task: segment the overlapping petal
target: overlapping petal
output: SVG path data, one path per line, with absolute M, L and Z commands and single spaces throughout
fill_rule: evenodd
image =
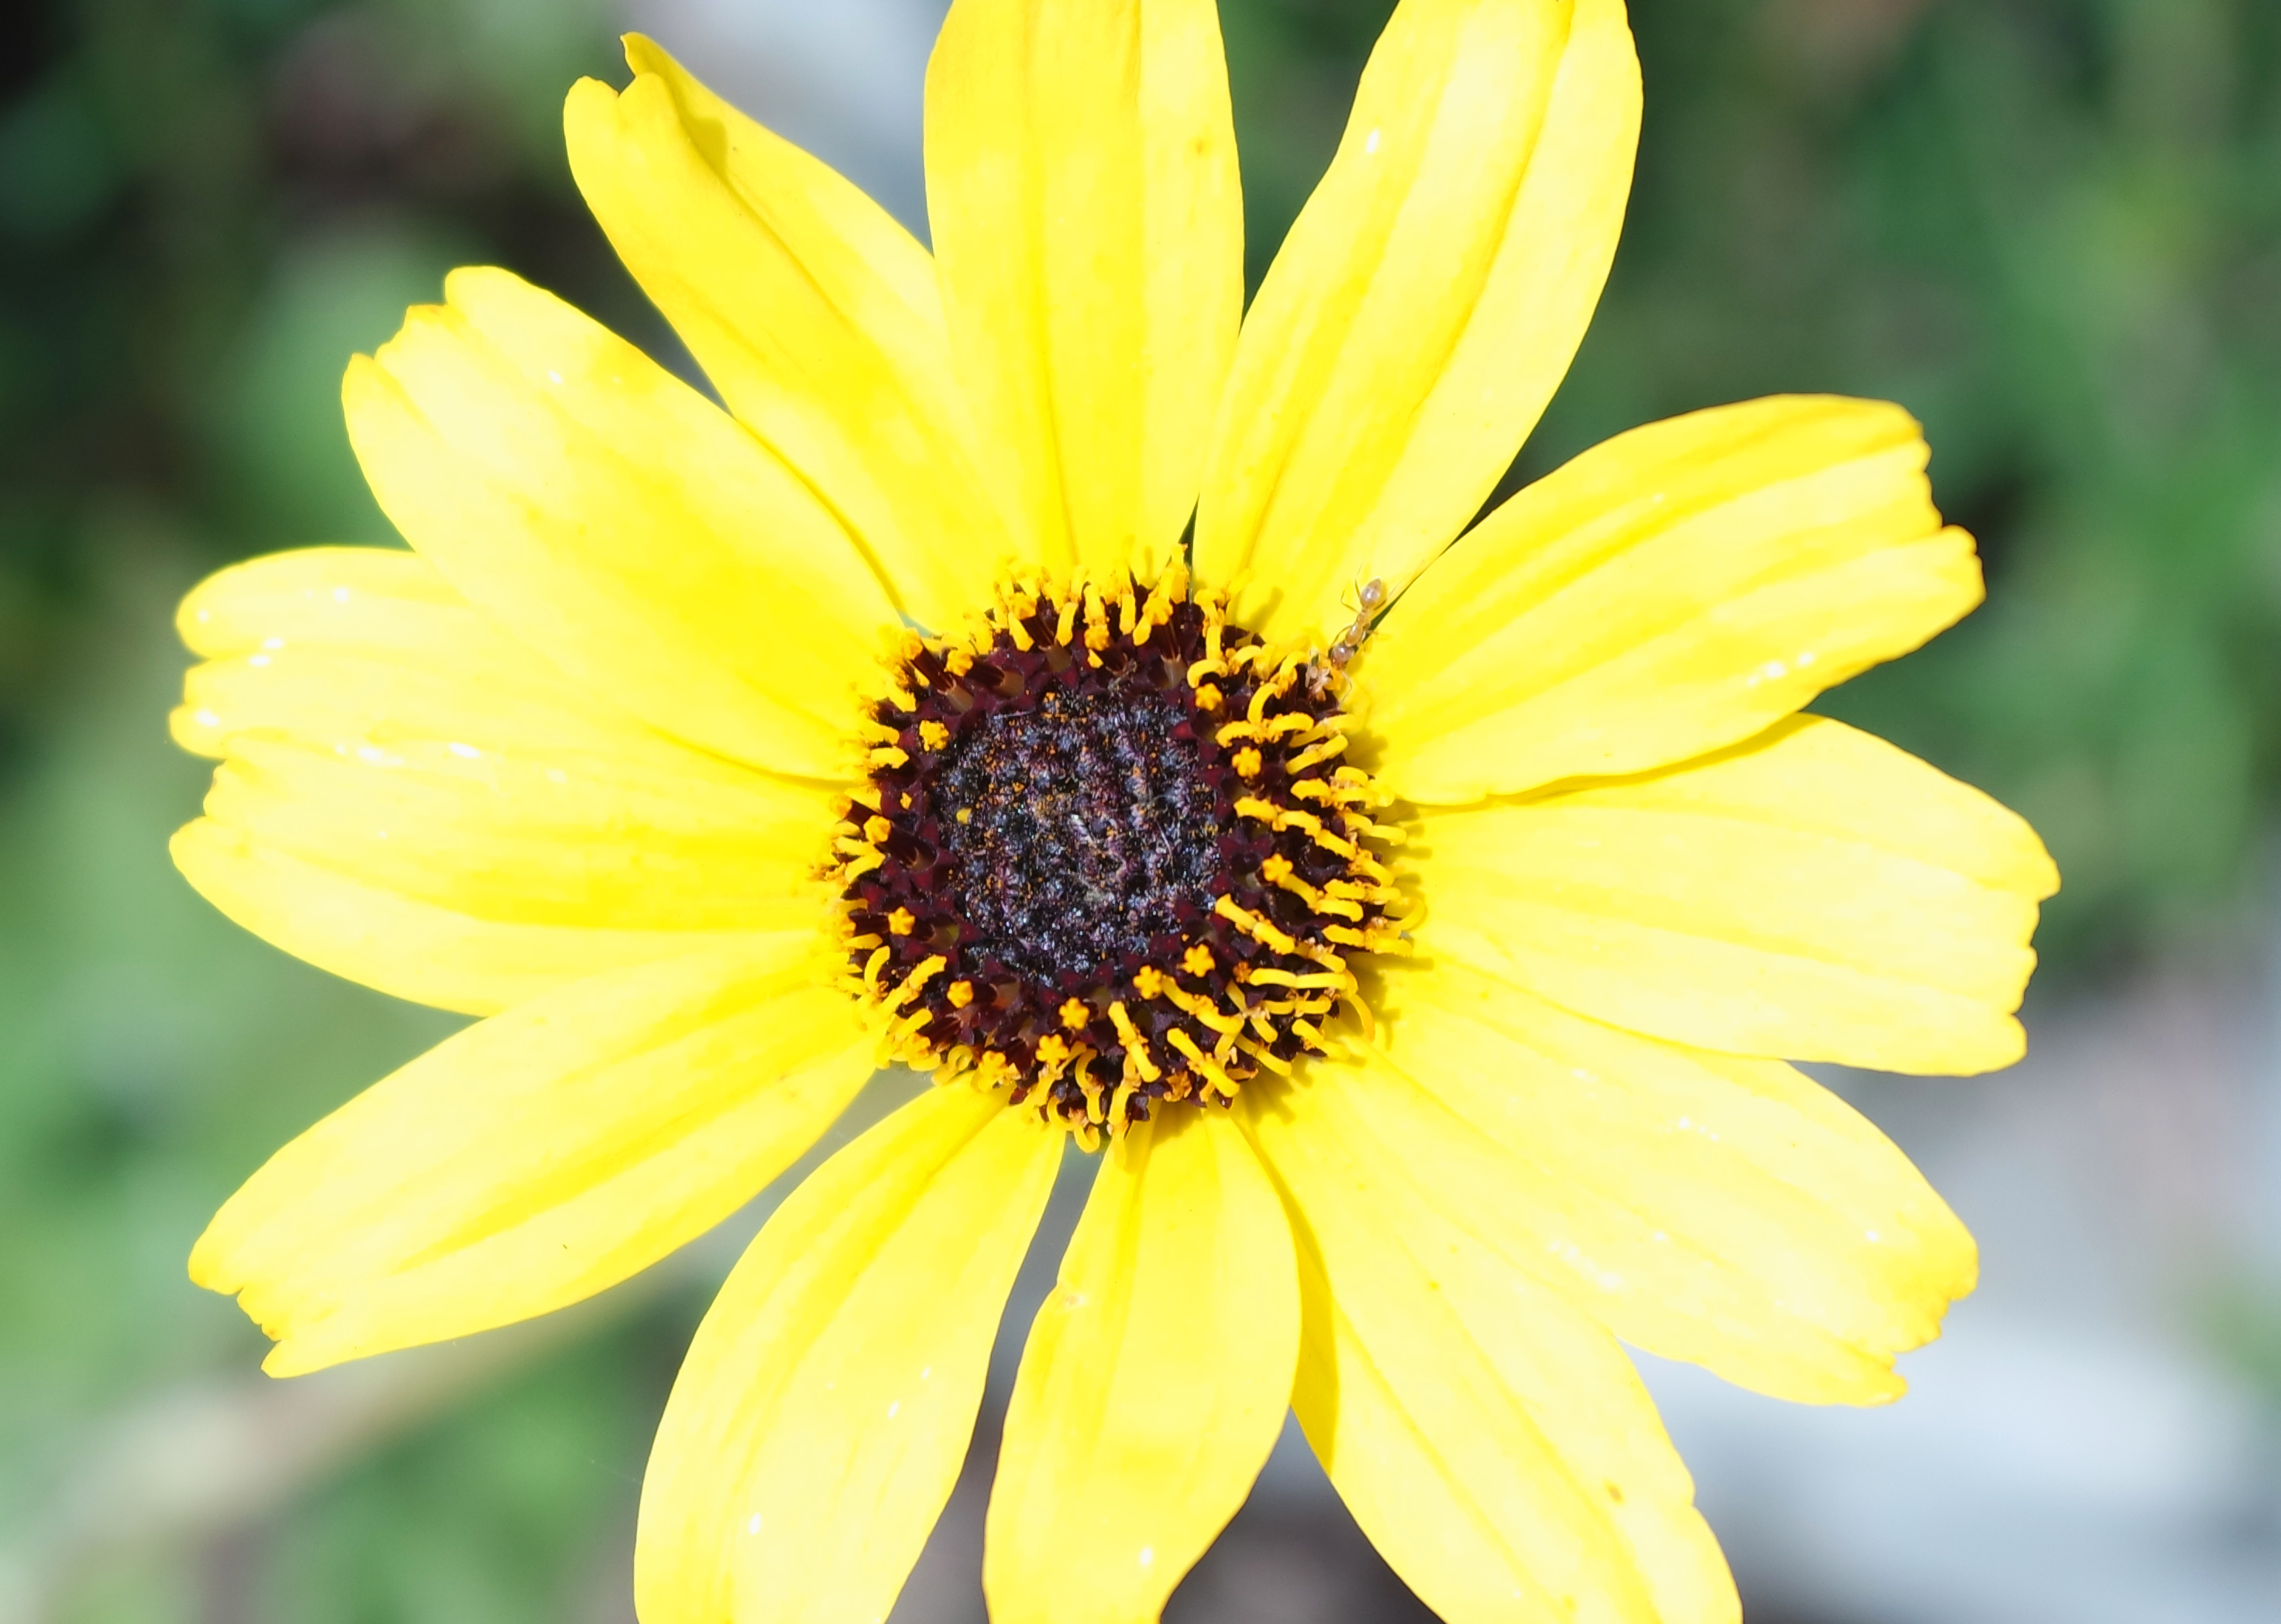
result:
M 1983 589 L 1970 537 L 1941 526 L 1923 472 L 1929 453 L 1914 421 L 1891 405 L 1823 398 L 1781 398 L 1699 413 L 1619 436 L 1521 492 L 1455 544 L 1410 588 L 1368 650 L 1372 725 L 1386 745 L 1377 771 L 1388 788 L 1416 801 L 1458 802 L 1581 777 L 1611 777 L 1657 768 L 1747 739 L 1862 669 L 1914 648 L 1977 606 Z
M 415 554 L 376 548 L 318 548 L 257 560 L 213 576 L 183 602 L 183 638 L 207 661 L 190 671 L 174 730 L 186 748 L 222 758 L 202 819 L 176 838 L 176 861 L 204 893 L 245 926 L 322 967 L 392 993 L 470 1013 L 490 1014 L 568 980 L 697 949 L 738 934 L 816 926 L 823 910 L 812 878 L 835 811 L 828 789 L 760 773 L 657 733 L 500 632 Z
M 1398 1573 L 1450 1624 L 1627 1620 L 1643 1624 L 1726 1624 L 1740 1616 L 1733 1586 L 1715 1543 L 1692 1505 L 1692 1484 L 1665 1435 L 1650 1398 L 1609 1332 L 1561 1292 L 1519 1272 L 1434 1209 L 1403 1170 L 1348 1110 L 1317 1111 L 1314 1092 L 1259 1105 L 1249 1113 L 1264 1155 L 1291 1203 L 1299 1235 L 1306 1326 L 1295 1406 L 1311 1442 L 1360 1525 Z M 1370 1086 L 1371 1078 L 1333 1071 L 1320 1080 L 1329 1087 Z
M 1134 1127 L 1111 1147 L 1060 1272 L 1059 1282 L 1032 1326 L 1009 1411 L 988 1519 L 984 1578 L 994 1624 L 1125 1624 L 1157 1618 L 1171 1591 L 1239 1507 L 1271 1450 L 1288 1404 L 1299 1334 L 1299 1300 L 1290 1231 L 1275 1192 L 1239 1127 L 1221 1112 L 1171 1109 L 1161 1123 Z
M 1477 1177 L 1504 1190 L 1484 1210 L 1501 1213 L 1505 1250 L 1560 1261 L 1555 1278 L 1633 1342 L 1669 1357 L 1695 1360 L 1752 1389 L 1809 1402 L 1876 1403 L 1900 1392 L 1891 1359 L 1936 1337 L 1947 1304 L 1973 1288 L 1977 1257 L 1969 1236 L 1907 1159 L 1867 1121 L 1788 1064 L 1668 1044 L 1587 1020 L 1488 977 L 1446 963 L 1389 978 L 1384 1001 L 1401 1077 L 1354 1109 L 1425 1187 Z
M 1063 1139 L 980 1091 L 955 1086 L 932 1090 L 845 1148 L 787 1199 L 750 1248 L 700 1326 L 669 1402 L 645 1481 L 637 1554 L 636 1605 L 646 1624 L 873 1624 L 886 1615 L 956 1479 L 981 1397 L 994 1332 L 1052 1184 Z
M 848 181 L 720 100 L 651 41 L 633 35 L 625 43 L 635 81 L 621 94 L 593 80 L 580 81 L 568 97 L 564 120 L 572 169 L 584 196 L 624 263 L 672 323 L 732 412 L 808 483 L 875 561 L 900 606 L 922 624 L 947 630 L 986 598 L 994 575 L 1017 551 L 977 471 L 964 397 L 955 379 L 932 259 L 905 230 Z
M 1337 157 L 1287 239 L 1246 320 L 1198 504 L 1195 561 L 1206 579 L 1243 583 L 1237 602 L 1245 623 L 1275 638 L 1319 638 L 1353 615 L 1352 584 L 1376 576 L 1397 590 L 1461 531 L 1495 487 L 1561 380 L 1586 329 L 1612 258 L 1628 189 L 1640 112 L 1638 70 L 1620 0 L 1403 0 L 1369 59 Z
M 873 1071 L 874 1044 L 850 1002 L 818 971 L 823 940 L 813 931 L 601 977 L 563 989 L 466 1030 L 371 1088 L 282 1149 L 220 1211 L 192 1254 L 192 1278 L 229 1294 L 279 1342 L 265 1367 L 279 1376 L 496 1326 L 563 1307 L 628 1277 L 721 1221 L 799 1156 L 839 1114 Z
M 1055 570 L 1132 567 L 1151 576 L 1172 557 L 1193 507 L 1206 441 L 1236 342 L 1242 305 L 1241 213 L 1232 119 L 1215 0 L 955 0 L 938 42 L 926 83 L 926 171 L 932 228 L 953 341 L 983 438 L 1035 561 Z
M 2008 1065 L 2024 1051 L 2015 1010 L 2031 968 L 2037 903 L 2057 888 L 2056 870 L 2030 829 L 1995 802 L 1886 744 L 1827 719 L 1795 717 L 1744 746 L 1666 771 L 1525 799 L 1424 812 L 1410 854 L 1431 910 L 1418 936 L 1428 953 L 1483 969 L 1595 1018 L 1670 1040 L 1733 1052 L 1830 1061 L 1923 1074 L 1969 1074 Z
M 1836 1330 L 1821 1320 L 1846 1315 L 1862 1294 L 1801 1309 L 1782 1300 L 1766 1257 L 1721 1255 L 1664 1221 L 1671 1215 L 1666 1197 L 1627 1186 L 1611 1194 L 1566 1170 L 1558 1146 L 1540 1146 L 1526 1156 L 1512 1151 L 1466 1121 L 1429 1087 L 1380 1054 L 1336 1076 L 1343 1087 L 1318 1088 L 1292 1111 L 1304 1117 L 1308 1132 L 1354 1147 L 1374 1146 L 1371 1164 L 1380 1181 L 1401 1186 L 1520 1275 L 1566 1295 L 1625 1341 L 1664 1357 L 1697 1363 L 1750 1389 L 1798 1402 L 1873 1404 L 1888 1402 L 1905 1390 L 1891 1367 L 1894 1349 L 1872 1347 L 1860 1324 Z M 1880 1304 L 1865 1318 L 1871 1329 L 1892 1320 L 1892 1310 Z M 1739 1165 L 1732 1170 L 1736 1188 L 1763 1174 Z
M 350 366 L 343 390 L 352 439 L 377 499 L 406 538 L 468 599 L 517 638 L 654 726 L 707 748 L 777 771 L 832 778 L 851 769 L 850 735 L 897 617 L 885 588 L 841 522 L 799 476 L 731 418 L 603 328 L 502 270 L 456 271 L 446 283 L 447 305 L 415 307 L 395 339 Z

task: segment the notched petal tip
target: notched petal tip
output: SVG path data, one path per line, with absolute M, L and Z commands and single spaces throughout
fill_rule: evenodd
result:
M 576 81 L 565 96 L 563 116 L 566 142 L 575 149 L 583 135 L 594 129 L 607 128 L 614 120 L 621 92 L 615 86 L 588 75 Z
M 376 398 L 378 392 L 394 387 L 375 353 L 359 352 L 352 355 L 344 367 L 341 387 L 342 403 L 352 423 L 356 414 Z M 384 342 L 378 351 L 385 351 L 388 346 Z
M 667 76 L 684 72 L 677 59 L 653 38 L 638 31 L 630 31 L 621 35 L 621 44 L 627 67 L 637 75 L 651 74 Z

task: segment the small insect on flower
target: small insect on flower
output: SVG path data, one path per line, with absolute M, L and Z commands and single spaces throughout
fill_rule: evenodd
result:
M 629 86 L 580 82 L 565 109 L 571 168 L 607 234 L 707 374 L 719 405 L 554 298 L 499 269 L 464 269 L 344 382 L 351 438 L 407 551 L 316 547 L 222 571 L 182 606 L 193 669 L 175 736 L 219 762 L 205 811 L 174 844 L 189 881 L 247 928 L 339 975 L 480 1019 L 289 1143 L 218 1212 L 190 1263 L 273 1336 L 281 1376 L 539 1315 L 608 1288 L 729 1218 L 816 1143 L 885 1061 L 932 1079 L 786 1197 L 720 1291 L 673 1388 L 645 1481 L 634 1575 L 644 1624 L 814 1624 L 885 1617 L 962 1469 L 1005 1302 L 1067 1150 L 1094 1153 L 1094 1187 L 1015 1380 L 989 1512 L 983 1577 L 996 1624 L 1149 1620 L 1245 1496 L 1290 1410 L 1386 1559 L 1449 1619 L 1731 1621 L 1734 1587 L 1620 1341 L 1801 1402 L 1879 1404 L 1976 1272 L 1972 1241 L 1899 1152 L 1790 1060 L 1959 1074 L 2008 1064 L 2049 859 L 2020 819 L 1894 747 L 1803 709 L 1822 690 L 1924 643 L 1981 599 L 1973 543 L 1934 511 L 1918 425 L 1890 405 L 1790 396 L 1704 412 L 1620 436 L 1476 518 L 1562 377 L 1603 287 L 1630 183 L 1640 83 L 1620 0 L 1402 0 L 1360 82 L 1346 140 L 1247 313 L 1238 169 L 1211 0 L 955 0 L 931 62 L 924 107 L 931 252 L 839 176 L 729 107 L 648 40 L 628 40 Z
M 1356 589 L 1356 610 L 1353 621 L 1339 633 L 1321 660 L 1310 659 L 1307 680 L 1310 695 L 1318 700 L 1329 697 L 1345 679 L 1348 668 L 1370 637 L 1377 615 L 1387 601 L 1385 584 L 1374 577 Z

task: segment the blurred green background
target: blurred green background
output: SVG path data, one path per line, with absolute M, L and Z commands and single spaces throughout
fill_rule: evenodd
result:
M 58 0 L 14 11 L 0 106 L 0 1620 L 375 1624 L 622 1620 L 628 1525 L 647 1433 L 704 1294 L 682 1277 L 497 1356 L 324 1409 L 246 1396 L 262 1342 L 229 1304 L 191 1289 L 182 1260 L 209 1211 L 268 1149 L 451 1025 L 295 964 L 226 924 L 173 876 L 164 840 L 197 808 L 205 769 L 166 745 L 163 723 L 183 664 L 167 626 L 174 599 L 205 570 L 246 554 L 311 541 L 389 539 L 347 450 L 335 392 L 344 358 L 382 339 L 453 263 L 496 261 L 557 290 L 670 360 L 678 354 L 584 213 L 560 149 L 560 97 L 579 73 L 614 74 L 618 7 L 594 0 Z M 2043 829 L 2068 878 L 2046 920 L 2040 999 L 2091 998 L 2156 963 L 2228 961 L 2259 948 L 2281 764 L 2281 6 L 2269 0 L 1632 0 L 1650 96 L 1638 187 L 1610 291 L 1574 375 L 1514 478 L 1651 417 L 1770 391 L 1824 390 L 1898 398 L 1928 423 L 1943 508 L 1981 537 L 1991 602 L 1925 653 L 1862 679 L 1827 704 L 2003 797 Z M 1324 163 L 1388 0 L 1224 0 L 1256 276 Z M 235 1486 L 168 1478 L 182 1437 L 249 1455 Z

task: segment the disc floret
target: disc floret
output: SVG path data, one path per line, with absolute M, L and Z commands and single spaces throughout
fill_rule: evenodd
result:
M 1365 1019 L 1356 955 L 1403 950 L 1389 848 L 1400 833 L 1371 816 L 1388 800 L 1365 772 L 1349 763 L 1344 665 L 1276 650 L 1227 618 L 1225 595 L 1190 588 L 1179 564 L 1155 582 L 1008 583 L 963 637 L 907 638 L 866 727 L 870 781 L 854 797 L 834 843 L 851 978 L 885 1017 L 893 1055 L 947 1081 L 963 1078 L 1066 1125 L 1089 1145 L 1177 1102 L 1225 1105 L 1263 1071 L 1279 1077 L 1326 1044 L 1325 1025 L 1344 1004 Z

